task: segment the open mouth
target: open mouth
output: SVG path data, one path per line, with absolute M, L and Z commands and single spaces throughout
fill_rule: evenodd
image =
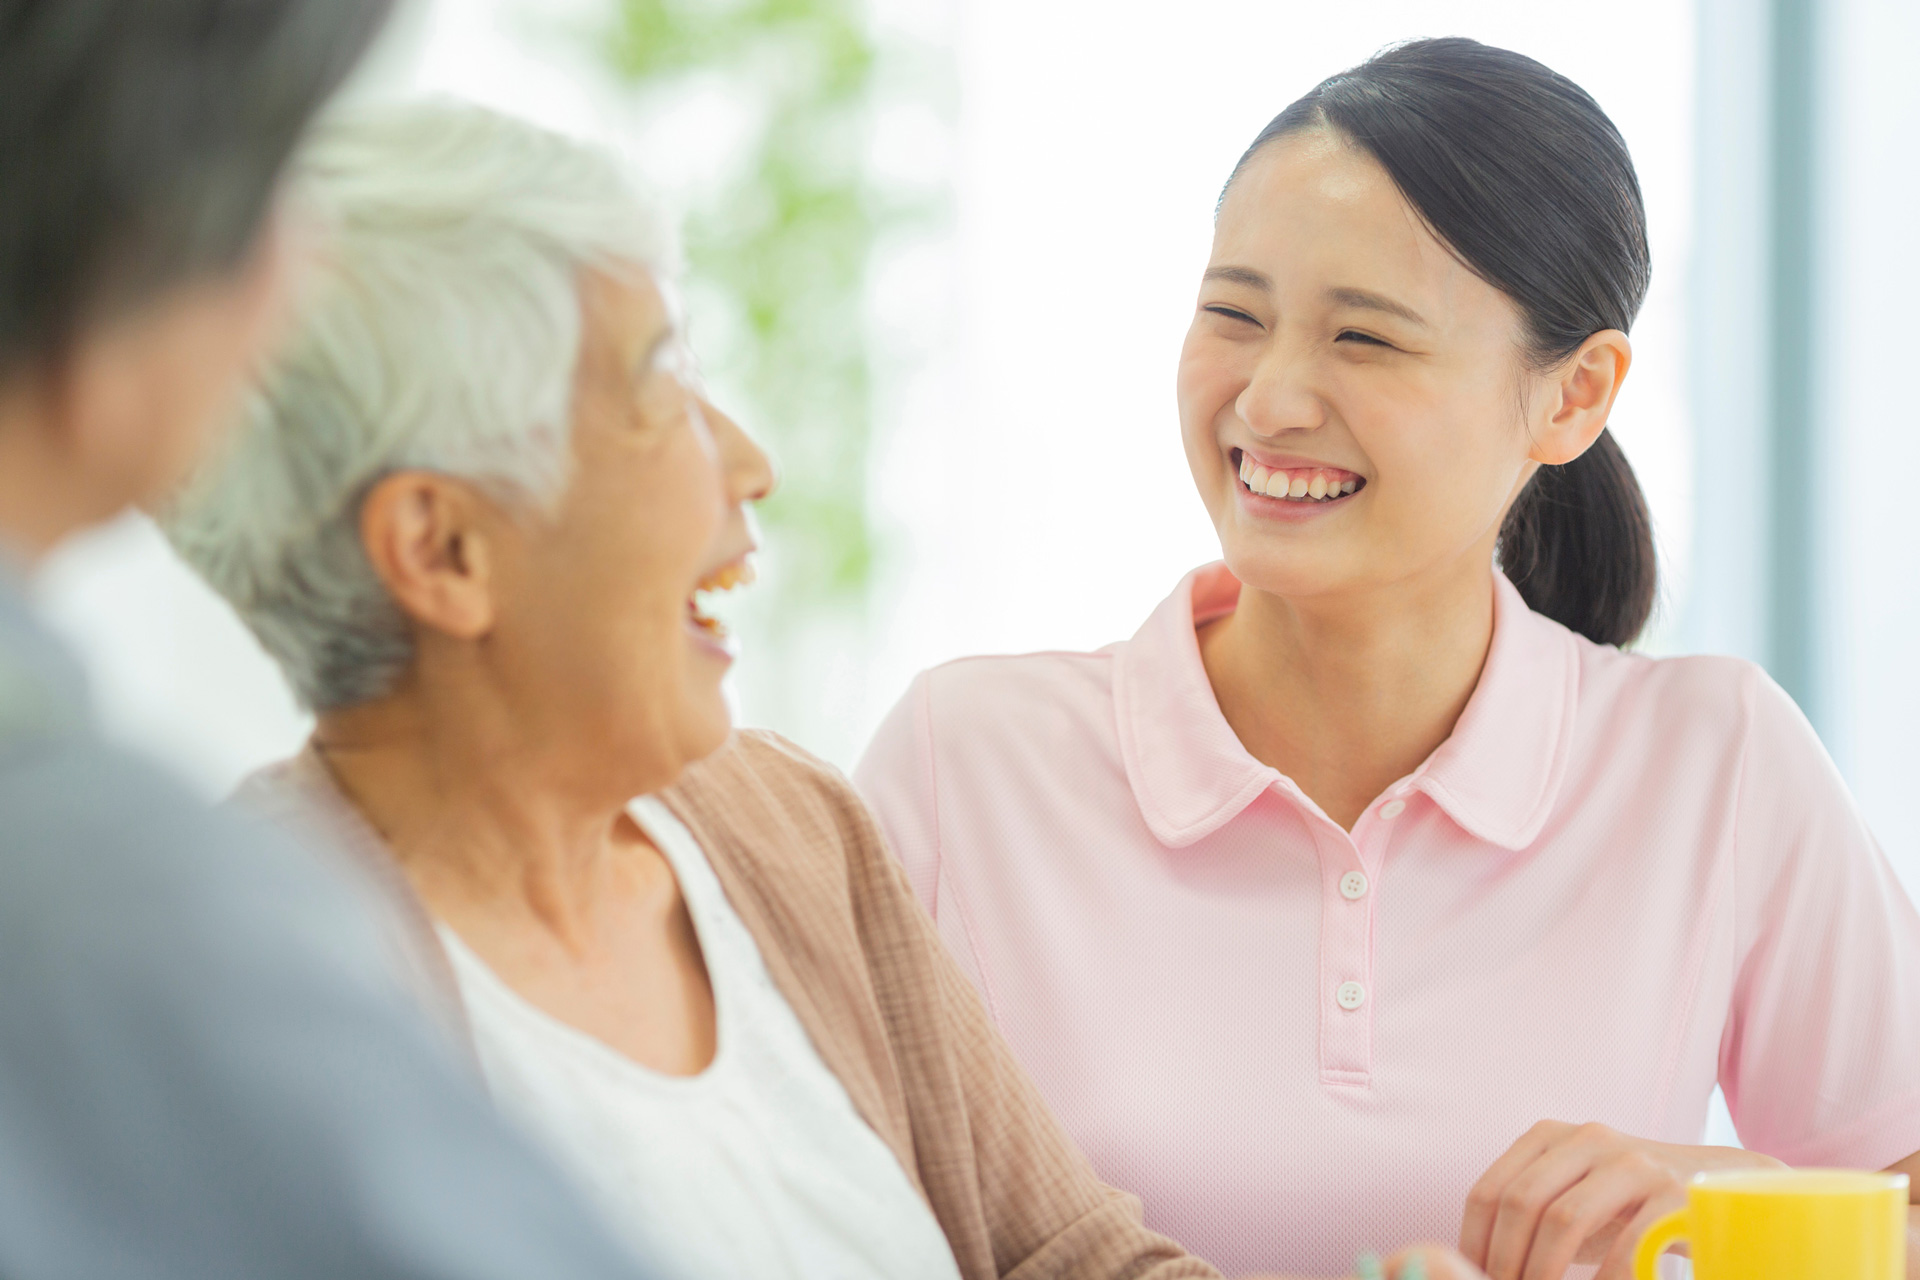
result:
M 731 635 L 726 624 L 708 611 L 712 598 L 753 582 L 757 575 L 752 562 L 744 556 L 720 568 L 701 580 L 686 602 L 688 620 L 696 629 L 717 641 L 724 641 Z
M 1366 480 L 1355 473 L 1338 468 L 1323 466 L 1271 468 L 1256 461 L 1244 452 L 1235 450 L 1238 455 L 1239 478 L 1243 488 L 1253 494 L 1307 505 L 1333 503 L 1350 496 L 1366 486 Z

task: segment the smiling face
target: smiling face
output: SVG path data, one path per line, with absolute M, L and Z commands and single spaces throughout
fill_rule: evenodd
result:
M 1229 568 L 1248 587 L 1295 600 L 1367 591 L 1443 574 L 1488 573 L 1503 513 L 1533 471 L 1529 419 L 1540 414 L 1549 381 L 1530 372 L 1523 359 L 1521 313 L 1507 297 L 1463 266 L 1427 229 L 1376 160 L 1326 129 L 1312 129 L 1278 139 L 1254 155 L 1232 185 L 1219 212 L 1211 257 L 1180 363 L 1178 387 L 1184 442 L 1193 475 L 1218 531 Z
M 735 423 L 706 401 L 690 376 L 688 357 L 669 306 L 652 278 L 589 275 L 581 283 L 586 324 L 573 389 L 573 474 L 551 517 L 522 515 L 503 539 L 489 640 L 519 674 L 520 702 L 529 729 L 578 746 L 598 763 L 612 756 L 632 763 L 649 787 L 671 780 L 685 765 L 719 748 L 730 729 L 730 714 L 721 685 L 734 657 L 724 631 L 696 608 L 696 592 L 726 588 L 751 576 L 747 558 L 755 544 L 747 504 L 766 495 L 774 483 L 767 457 Z

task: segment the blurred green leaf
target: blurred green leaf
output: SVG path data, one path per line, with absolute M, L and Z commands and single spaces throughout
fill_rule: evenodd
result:
M 732 98 L 757 105 L 759 116 L 747 149 L 730 176 L 689 210 L 685 239 L 696 340 L 718 386 L 747 400 L 727 406 L 769 443 L 781 466 L 782 487 L 761 511 L 782 565 L 769 618 L 862 607 L 875 556 L 866 500 L 872 376 L 864 307 L 870 256 L 880 232 L 914 211 L 885 202 L 874 189 L 865 158 L 878 53 L 859 0 L 609 0 L 609 17 L 597 40 L 608 67 L 652 102 L 670 103 L 675 88 L 718 77 Z M 710 331 L 728 339 L 712 347 L 701 339 Z

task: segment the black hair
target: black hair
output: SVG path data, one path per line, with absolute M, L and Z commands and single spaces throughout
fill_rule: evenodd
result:
M 1536 60 L 1461 37 L 1401 43 L 1320 84 L 1269 123 L 1236 165 L 1235 175 L 1270 141 L 1302 130 L 1327 126 L 1377 160 L 1428 227 L 1469 268 L 1514 301 L 1524 317 L 1525 356 L 1535 369 L 1555 368 L 1597 331 L 1629 329 L 1648 289 L 1651 268 L 1642 195 L 1627 147 L 1616 127 L 1587 92 Z M 1498 537 L 1498 562 L 1531 607 L 1600 644 L 1626 644 L 1641 634 L 1658 590 L 1651 517 L 1637 479 L 1610 431 L 1603 431 L 1592 447 L 1568 465 L 1541 467 L 1510 508 Z
M 381 26 L 393 0 L 0 0 L 0 375 L 23 362 L 54 360 L 85 326 L 187 281 L 236 266 L 256 239 L 281 172 L 310 118 L 350 71 Z

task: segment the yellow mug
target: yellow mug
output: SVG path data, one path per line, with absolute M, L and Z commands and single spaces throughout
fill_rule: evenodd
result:
M 1829 1169 L 1704 1172 L 1691 1181 L 1687 1206 L 1656 1220 L 1639 1241 L 1634 1257 L 1635 1280 L 1654 1280 L 1659 1256 L 1682 1239 L 1690 1245 L 1694 1280 L 1904 1280 L 1909 1179 L 1906 1175 Z

